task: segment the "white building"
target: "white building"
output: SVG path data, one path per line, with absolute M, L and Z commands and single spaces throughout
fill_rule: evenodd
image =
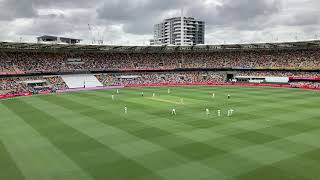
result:
M 151 45 L 189 45 L 204 44 L 205 42 L 205 22 L 203 21 L 196 20 L 195 18 L 189 17 L 176 17 L 174 18 L 166 19 L 162 22 L 159 24 L 154 25 L 154 37 L 150 42 Z
M 42 43 L 59 44 L 77 44 L 81 42 L 81 39 L 69 38 L 64 37 L 52 36 L 45 35 L 43 36 L 37 37 L 37 41 L 38 43 Z

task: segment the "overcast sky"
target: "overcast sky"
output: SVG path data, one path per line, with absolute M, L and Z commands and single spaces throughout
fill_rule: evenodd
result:
M 126 44 L 131 45 L 136 44 L 145 45 L 152 37 L 152 32 L 153 24 L 159 23 L 162 19 L 180 15 L 181 8 L 184 7 L 187 16 L 191 16 L 206 22 L 206 44 L 235 43 L 272 42 L 304 40 L 308 40 L 317 38 L 320 39 L 320 0 L 0 0 L 0 41 L 12 41 L 35 42 L 37 36 L 44 35 L 55 35 L 71 37 L 83 39 L 83 43 L 90 43 L 94 36 L 97 39 L 104 39 L 106 44 Z M 88 24 L 91 24 L 92 34 L 88 29 Z

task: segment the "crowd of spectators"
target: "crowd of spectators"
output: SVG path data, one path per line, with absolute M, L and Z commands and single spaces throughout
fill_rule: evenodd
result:
M 217 72 L 207 72 L 198 71 L 194 72 L 165 72 L 159 73 L 155 72 L 139 73 L 124 73 L 126 74 L 120 73 L 104 74 L 96 75 L 96 76 L 101 83 L 106 86 L 118 85 L 141 84 L 169 83 L 171 82 L 176 83 L 182 83 L 186 82 L 190 83 L 195 82 L 221 82 L 225 81 L 225 76 L 223 73 Z
M 231 73 L 235 76 L 304 77 L 320 78 L 320 74 L 317 72 L 285 71 L 281 70 L 275 71 L 246 71 L 243 69 L 262 69 L 266 68 L 285 69 L 320 69 L 320 49 L 302 49 L 298 50 L 271 50 L 221 51 L 202 53 L 198 52 L 180 53 L 89 53 L 37 52 L 0 52 L 0 75 L 7 73 L 11 74 L 15 73 L 42 72 L 58 72 L 95 70 L 99 71 L 110 70 L 121 70 L 121 73 L 98 74 L 97 77 L 105 86 L 114 85 L 119 85 L 173 82 L 222 82 L 227 80 L 227 74 Z M 27 80 L 44 80 L 50 88 L 56 90 L 69 88 L 60 76 L 43 77 L 43 76 L 32 77 L 0 78 L 0 93 L 10 93 L 28 91 L 29 87 L 23 82 Z M 176 69 L 179 68 L 187 68 L 199 69 L 195 71 L 147 72 L 123 72 L 123 70 L 142 69 Z M 202 71 L 203 68 L 228 68 L 239 69 L 227 72 L 209 71 Z M 313 83 L 314 86 L 320 86 L 316 83 Z M 303 84 L 309 82 L 299 82 Z
M 296 68 L 315 69 L 320 68 L 320 49 L 305 49 L 303 50 L 261 50 L 239 51 L 221 51 L 206 53 L 200 53 L 196 52 L 190 53 L 82 53 L 78 54 L 70 53 L 23 52 L 7 52 L 0 54 L 0 72 L 51 72 L 66 71 L 89 70 L 131 69 L 148 68 L 253 68 Z M 74 63 L 72 59 L 78 59 Z
M 26 83 L 27 81 L 31 81 L 40 80 L 45 82 L 41 85 L 44 87 L 51 90 L 67 89 L 68 88 L 66 84 L 62 79 L 61 77 L 57 76 L 44 77 L 42 76 L 32 76 L 28 77 L 16 77 L 4 78 L 0 78 L 0 94 L 13 94 L 17 93 L 24 92 L 32 91 L 31 85 Z
M 232 72 L 237 76 L 246 76 L 253 77 L 251 76 L 260 77 L 301 77 L 308 78 L 310 77 L 314 78 L 318 78 L 320 77 L 320 73 L 316 72 L 312 72 L 296 71 L 234 71 L 236 72 Z
M 22 83 L 20 78 L 0 78 L 0 94 L 12 94 L 16 93 L 23 92 L 27 91 L 27 87 Z
M 60 76 L 47 76 L 49 77 L 44 77 L 44 78 L 48 83 L 50 87 L 54 90 L 58 90 L 67 89 L 68 87 L 67 85 Z
M 234 77 L 238 76 L 261 77 L 291 77 L 314 78 L 320 78 L 320 74 L 316 72 L 285 71 L 217 71 L 170 71 L 166 72 L 136 72 L 138 73 L 130 72 L 106 73 L 96 75 L 97 79 L 105 86 L 115 86 L 119 85 L 124 86 L 132 84 L 147 84 L 170 83 L 181 83 L 204 82 L 226 82 L 227 80 L 228 74 L 233 74 Z M 67 89 L 68 87 L 60 76 L 32 76 L 28 77 L 16 77 L 0 78 L 0 94 L 25 92 L 32 90 L 26 82 L 34 81 L 39 80 L 44 82 L 42 87 L 49 88 L 55 90 Z M 298 82 L 292 82 L 290 83 L 293 87 L 298 86 L 305 86 L 307 85 L 316 87 L 320 87 L 320 82 L 310 81 L 311 82 L 306 81 Z
M 290 85 L 293 87 L 301 87 L 306 86 L 314 88 L 320 88 L 320 82 L 304 81 L 300 81 L 296 82 L 290 82 Z

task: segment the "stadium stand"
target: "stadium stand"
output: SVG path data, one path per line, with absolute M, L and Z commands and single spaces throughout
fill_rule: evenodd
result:
M 195 82 L 206 82 L 204 81 L 213 82 L 222 82 L 224 81 L 224 77 L 222 73 L 218 72 L 206 72 L 197 71 L 193 72 L 159 72 L 137 73 L 113 73 L 103 74 L 97 75 L 97 78 L 106 86 L 124 85 L 135 84 L 142 84 L 147 83 L 145 84 L 161 83 L 170 82 L 181 83 L 186 82 L 190 83 Z
M 251 77 L 243 78 L 245 83 L 255 80 L 261 83 L 266 82 L 262 77 L 287 78 L 287 84 L 292 87 L 319 87 L 320 77 L 320 41 L 305 42 L 266 44 L 226 45 L 214 46 L 131 46 L 105 46 L 83 45 L 57 45 L 0 42 L 0 94 L 11 94 L 25 92 L 39 93 L 44 92 L 49 92 L 71 88 L 87 87 L 108 86 L 125 86 L 135 84 L 187 83 L 226 82 L 236 82 L 240 80 L 235 77 Z
M 0 68 L 3 73 L 36 72 L 62 72 L 90 70 L 111 70 L 140 69 L 175 68 L 222 68 L 241 69 L 245 68 L 258 69 L 316 69 L 320 69 L 320 64 L 317 58 L 320 57 L 320 51 L 316 49 L 306 50 L 277 50 L 241 51 L 198 53 L 182 53 L 164 54 L 160 53 L 152 54 L 135 53 L 131 54 L 117 53 L 93 53 L 74 55 L 55 53 L 31 52 L 12 52 L 6 53 L 6 56 L 0 54 L 1 64 Z M 70 59 L 77 59 L 79 62 L 70 61 Z

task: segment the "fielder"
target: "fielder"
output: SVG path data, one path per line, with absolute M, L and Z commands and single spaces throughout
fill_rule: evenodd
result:
M 229 98 L 227 99 L 231 99 L 231 95 L 229 93 L 227 97 Z
M 155 93 L 153 93 L 153 97 L 155 97 Z
M 114 100 L 114 95 L 112 95 L 112 100 Z
M 206 115 L 209 116 L 210 115 L 210 111 L 207 107 L 206 109 Z
M 119 94 L 119 89 L 117 89 L 117 94 Z
M 141 92 L 141 96 L 143 97 L 144 96 L 144 92 Z
M 213 93 L 212 96 L 212 98 L 215 98 L 215 93 Z
M 168 89 L 168 94 L 170 94 L 170 89 Z
M 221 117 L 221 110 L 218 110 L 217 113 L 218 113 L 218 117 Z
M 228 117 L 232 116 L 234 111 L 235 110 L 232 109 L 228 110 Z
M 174 109 L 172 109 L 172 115 L 176 115 L 176 110 Z
M 128 112 L 128 111 L 127 107 L 124 107 L 124 113 L 127 114 Z

